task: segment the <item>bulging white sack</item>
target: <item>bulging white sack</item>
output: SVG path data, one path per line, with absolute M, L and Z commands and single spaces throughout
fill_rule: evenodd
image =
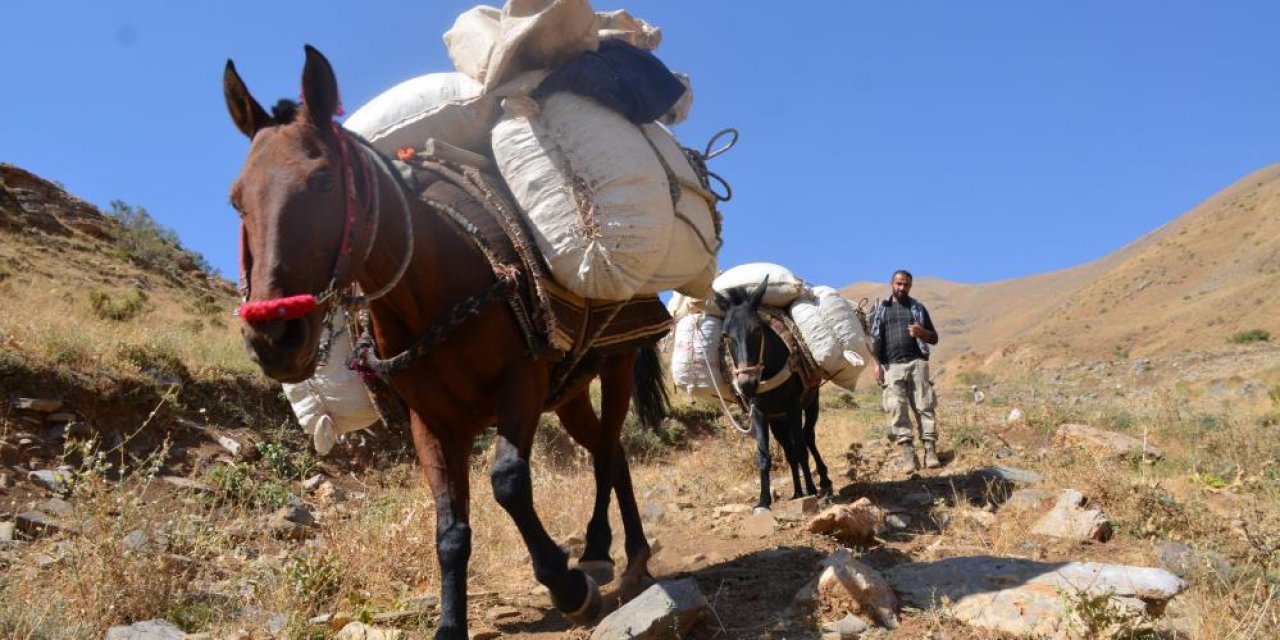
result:
M 392 155 L 401 147 L 421 149 L 429 137 L 477 153 L 488 154 L 489 133 L 499 114 L 496 99 L 481 95 L 481 85 L 463 74 L 450 72 L 425 74 L 405 81 L 380 94 L 358 109 L 343 122 L 344 127 L 362 136 L 381 152 Z
M 721 356 L 720 349 L 722 329 L 722 320 L 718 317 L 701 314 L 684 315 L 675 326 L 671 367 L 673 382 L 677 388 L 694 397 L 715 398 L 717 385 L 723 398 L 731 398 L 731 390 L 721 376 L 719 366 Z
M 750 294 L 767 276 L 769 280 L 761 305 L 771 307 L 786 308 L 799 297 L 808 293 L 808 285 L 785 267 L 772 263 L 758 262 L 740 265 L 727 270 L 715 278 L 713 285 L 714 290 L 723 294 L 730 289 L 740 287 L 746 288 Z M 723 312 L 713 303 L 708 305 L 707 313 L 723 316 Z
M 313 436 L 314 447 L 322 456 L 329 452 L 341 434 L 366 428 L 381 419 L 370 398 L 366 387 L 358 374 L 347 367 L 346 363 L 353 349 L 350 335 L 346 328 L 346 315 L 340 312 L 334 322 L 336 332 L 327 361 L 319 367 L 311 378 L 300 383 L 283 385 L 283 389 L 304 432 Z
M 529 220 L 539 246 L 558 284 L 583 297 L 607 300 L 629 300 L 650 280 L 666 256 L 675 217 L 666 175 L 658 159 L 638 127 L 591 99 L 560 91 L 539 103 L 525 96 L 510 96 L 502 102 L 505 114 L 491 132 L 494 158 L 516 201 Z
M 711 283 L 705 276 L 708 263 L 714 261 L 722 243 L 719 233 L 714 206 L 715 197 L 702 187 L 697 174 L 677 140 L 668 129 L 659 124 L 644 124 L 640 129 L 661 155 L 663 161 L 678 181 L 680 194 L 675 206 L 675 219 L 666 255 L 652 278 L 637 291 L 642 294 L 651 294 L 673 289 L 689 295 L 706 297 Z
M 863 370 L 871 361 L 867 338 L 854 305 L 832 288 L 824 286 L 813 287 L 811 294 L 800 297 L 790 305 L 789 311 L 798 328 L 806 345 L 824 373 L 837 385 L 850 391 L 855 390 L 858 379 Z

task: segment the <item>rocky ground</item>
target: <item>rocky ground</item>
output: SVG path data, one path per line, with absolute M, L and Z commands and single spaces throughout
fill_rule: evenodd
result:
M 1182 607 L 1189 587 L 1237 580 L 1253 540 L 1237 530 L 1263 493 L 1256 485 L 1200 487 L 1178 497 L 1152 487 L 1178 484 L 1159 439 L 1080 424 L 1054 424 L 1044 410 L 973 404 L 961 394 L 947 396 L 942 468 L 904 477 L 892 463 L 898 452 L 882 437 L 879 414 L 831 394 L 820 423 L 820 440 L 837 487 L 832 498 L 795 500 L 783 464 L 774 470 L 774 510 L 755 514 L 751 508 L 757 491 L 749 438 L 731 431 L 690 435 L 681 447 L 661 451 L 634 470 L 646 529 L 655 551 L 649 567 L 659 585 L 619 611 L 617 598 L 607 599 L 606 616 L 595 628 L 574 628 L 550 607 L 505 516 L 491 506 L 482 458 L 474 478 L 475 540 L 470 620 L 477 637 L 536 638 L 660 637 L 635 630 L 683 628 L 691 638 L 889 637 L 893 638 L 1106 637 L 1206 638 L 1204 593 Z M 58 467 L 76 424 L 74 408 L 29 398 L 12 403 L 8 431 L 0 435 L 1 563 L 10 571 L 9 594 L 32 593 L 83 562 L 119 563 L 121 590 L 140 580 L 127 571 L 159 570 L 191 582 L 150 597 L 171 599 L 168 607 L 133 605 L 137 616 L 115 616 L 117 638 L 153 637 L 125 624 L 143 620 L 145 611 L 163 612 L 195 637 L 428 637 L 436 605 L 429 502 L 412 464 L 393 435 L 377 432 L 287 481 L 228 486 L 227 469 L 273 470 L 298 461 L 300 452 L 249 430 L 224 429 L 190 419 L 175 422 L 173 450 L 151 466 L 152 478 L 125 501 L 94 479 L 91 459 Z M 563 505 L 563 486 L 582 486 L 588 469 L 575 449 L 544 442 L 538 501 L 550 528 L 571 552 L 579 550 L 587 505 Z M 267 597 L 266 575 L 298 580 L 297 571 L 318 555 L 335 560 L 335 577 L 322 594 L 293 598 Z M 1221 532 L 1227 539 L 1191 539 L 1185 526 L 1144 519 L 1145 501 Z M 412 565 L 391 596 L 372 575 L 404 573 Z M 209 603 L 202 617 L 172 613 L 189 609 L 193 592 Z M 1261 629 L 1274 622 L 1274 613 L 1245 604 Z M 408 542 L 420 549 L 406 558 L 379 548 Z M 613 555 L 622 559 L 620 532 Z M 77 637 L 32 633 L 27 637 Z

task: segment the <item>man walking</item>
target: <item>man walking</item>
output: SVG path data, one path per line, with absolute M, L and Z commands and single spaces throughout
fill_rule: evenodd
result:
M 891 276 L 892 296 L 876 306 L 871 325 L 872 348 L 877 360 L 875 371 L 877 380 L 884 388 L 884 406 L 890 417 L 894 441 L 902 447 L 901 469 L 908 475 L 919 469 L 915 453 L 911 415 L 913 409 L 919 423 L 920 436 L 924 449 L 924 466 L 929 469 L 941 466 L 936 451 L 937 434 L 935 412 L 936 400 L 928 369 L 929 349 L 938 342 L 938 335 L 925 307 L 909 295 L 913 278 L 907 270 L 898 270 Z

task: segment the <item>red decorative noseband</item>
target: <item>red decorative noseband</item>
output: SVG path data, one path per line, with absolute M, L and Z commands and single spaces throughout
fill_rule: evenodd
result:
M 243 321 L 251 324 L 275 320 L 285 320 L 299 318 L 314 312 L 318 305 L 316 297 L 312 293 L 246 303 L 239 308 L 238 315 Z

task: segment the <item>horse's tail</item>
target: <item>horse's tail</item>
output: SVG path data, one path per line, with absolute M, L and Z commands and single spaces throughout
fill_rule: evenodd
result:
M 633 407 L 643 427 L 653 430 L 657 429 L 661 423 L 670 413 L 670 398 L 664 379 L 664 369 L 656 343 L 651 343 L 640 348 L 633 366 Z

